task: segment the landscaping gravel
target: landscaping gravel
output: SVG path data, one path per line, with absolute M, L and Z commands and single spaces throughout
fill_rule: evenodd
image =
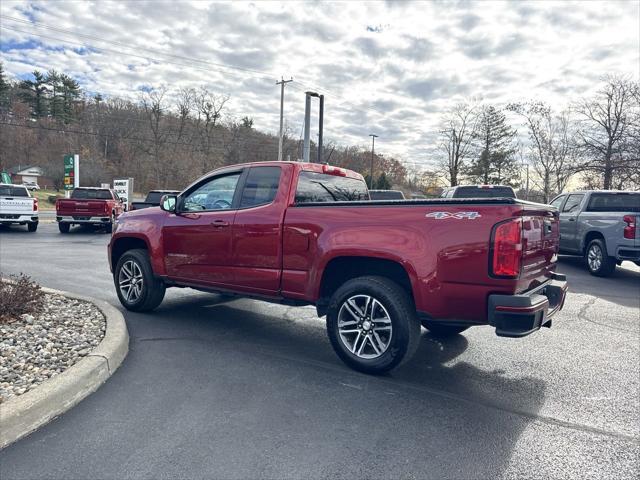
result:
M 20 395 L 32 389 L 44 381 L 62 372 L 90 353 L 100 342 L 104 336 L 106 325 L 105 318 L 99 309 L 93 304 L 46 293 L 42 312 L 35 315 L 24 314 L 17 321 L 7 324 L 0 324 L 0 404 L 13 396 Z

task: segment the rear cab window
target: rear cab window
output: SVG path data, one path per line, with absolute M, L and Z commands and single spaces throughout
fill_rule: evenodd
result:
M 70 199 L 78 199 L 101 200 L 112 200 L 113 198 L 110 190 L 106 189 L 75 189 L 72 193 Z
M 452 197 L 457 198 L 515 198 L 515 193 L 511 187 L 490 187 L 464 186 L 462 187 L 457 187 L 454 191 Z
M 562 203 L 566 197 L 565 195 L 562 195 L 558 197 L 551 202 L 550 205 L 558 209 L 560 209 L 560 207 Z
M 633 212 L 640 213 L 640 193 L 593 193 L 590 197 L 586 210 L 590 212 Z
M 28 190 L 24 187 L 20 186 L 2 185 L 0 188 L 0 196 L 7 197 L 30 197 Z
M 363 180 L 341 176 L 327 174 L 308 171 L 302 171 L 299 176 L 295 199 L 295 204 L 322 202 L 361 201 L 370 199 L 367 187 Z

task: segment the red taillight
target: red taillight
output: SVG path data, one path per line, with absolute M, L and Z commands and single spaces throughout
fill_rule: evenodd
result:
M 346 177 L 347 174 L 346 170 L 339 167 L 331 166 L 327 165 L 323 165 L 323 173 L 333 175 L 339 176 Z
M 34 212 L 38 211 L 38 199 L 36 198 L 34 198 L 33 209 Z
M 626 215 L 622 218 L 627 225 L 624 228 L 624 238 L 629 239 L 635 239 L 636 233 L 636 220 L 635 216 L 630 215 Z
M 513 278 L 518 276 L 520 272 L 521 259 L 522 253 L 522 223 L 521 219 L 512 219 L 495 226 L 492 237 L 492 275 L 499 277 L 508 277 Z

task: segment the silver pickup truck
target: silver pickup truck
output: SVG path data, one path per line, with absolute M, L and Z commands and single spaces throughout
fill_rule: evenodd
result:
M 590 273 L 597 276 L 607 276 L 612 274 L 617 266 L 624 261 L 632 261 L 640 266 L 640 230 L 637 226 L 640 215 L 640 192 L 605 190 L 592 190 L 588 191 L 578 191 L 559 195 L 550 203 L 560 211 L 560 253 L 583 256 Z

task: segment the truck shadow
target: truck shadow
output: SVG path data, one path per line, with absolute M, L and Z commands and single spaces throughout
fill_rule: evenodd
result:
M 289 315 L 275 316 L 258 303 L 245 300 L 225 304 L 226 299 L 202 299 L 196 303 L 177 300 L 159 308 L 152 320 L 154 325 L 138 323 L 146 317 L 136 315 L 136 325 L 132 330 L 132 352 L 144 352 L 179 325 L 181 339 L 165 337 L 170 341 L 187 341 L 191 354 L 198 352 L 197 364 L 210 365 L 220 362 L 220 355 L 233 365 L 234 374 L 250 384 L 257 375 L 263 378 L 245 394 L 260 397 L 264 394 L 259 386 L 264 380 L 295 392 L 315 392 L 310 396 L 289 395 L 275 415 L 284 415 L 284 410 L 309 412 L 297 424 L 283 426 L 289 438 L 296 438 L 318 421 L 323 421 L 323 429 L 332 432 L 330 448 L 326 438 L 315 438 L 311 432 L 305 447 L 283 440 L 281 454 L 305 459 L 308 449 L 327 454 L 314 455 L 315 466 L 323 477 L 387 477 L 450 478 L 454 470 L 456 478 L 497 478 L 507 469 L 515 445 L 524 429 L 532 422 L 544 403 L 546 382 L 538 378 L 522 376 L 514 364 L 512 371 L 485 370 L 464 359 L 469 340 L 462 334 L 443 342 L 424 331 L 417 354 L 410 362 L 387 375 L 377 377 L 360 374 L 343 365 L 335 355 L 326 337 L 324 322 L 310 319 L 292 320 Z M 277 456 L 268 458 L 262 453 L 274 449 L 256 439 L 250 450 L 257 460 L 273 466 L 268 476 L 285 477 L 287 472 L 278 470 Z M 354 456 L 370 456 L 372 447 L 376 452 L 371 471 L 365 473 L 353 461 Z M 195 391 L 213 388 L 218 381 L 213 374 L 200 376 Z M 363 412 L 363 404 L 372 403 L 382 413 L 371 423 Z M 353 442 L 354 429 L 368 442 Z M 190 379 L 181 379 L 181 389 L 190 390 Z M 229 404 L 219 408 L 243 410 L 241 404 Z M 220 472 L 230 467 L 219 457 Z M 250 431 L 253 425 L 235 425 L 241 430 Z M 227 376 L 217 367 L 215 375 Z M 213 383 L 203 386 L 206 377 Z M 398 458 L 399 452 L 404 452 L 402 462 Z
M 570 292 L 590 295 L 597 298 L 601 298 L 619 305 L 631 308 L 640 308 L 640 268 L 629 262 L 623 262 L 622 266 L 618 266 L 611 276 L 604 278 L 591 275 L 587 270 L 581 257 L 565 256 L 560 256 L 560 261 L 558 265 L 558 271 L 567 275 Z

